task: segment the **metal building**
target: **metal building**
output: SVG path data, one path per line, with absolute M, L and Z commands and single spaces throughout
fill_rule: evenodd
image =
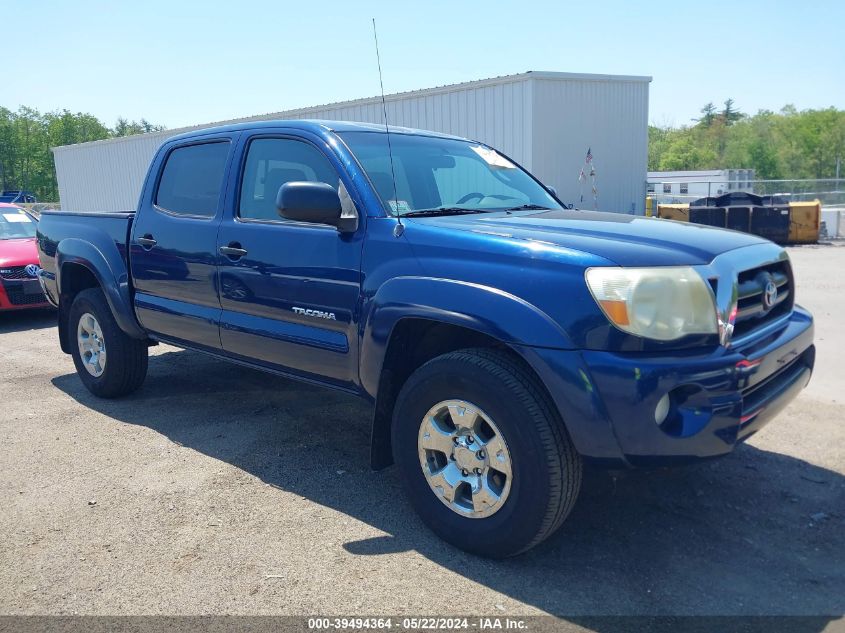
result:
M 525 73 L 385 96 L 390 124 L 436 131 L 470 138 L 496 147 L 534 173 L 540 180 L 556 189 L 561 200 L 582 208 L 643 214 L 644 208 L 647 157 L 648 77 L 529 71 Z M 147 134 L 53 148 L 62 209 L 74 211 L 110 211 L 135 209 L 149 162 L 163 140 L 179 132 L 230 123 L 272 119 L 325 119 L 383 123 L 381 97 L 374 97 Z M 589 165 L 585 170 L 585 178 L 579 179 L 588 151 L 592 154 L 597 196 L 594 201 Z

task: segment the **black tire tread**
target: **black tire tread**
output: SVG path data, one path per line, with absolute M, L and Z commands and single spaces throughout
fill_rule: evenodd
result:
M 106 342 L 108 355 L 105 379 L 92 388 L 83 374 L 84 368 L 79 373 L 86 385 L 95 395 L 105 398 L 116 398 L 133 392 L 139 388 L 145 379 L 148 367 L 148 346 L 146 341 L 130 337 L 120 329 L 100 288 L 90 288 L 80 292 L 74 299 L 74 306 L 79 302 L 87 302 L 93 306 Z M 68 328 L 69 344 L 76 363 L 78 354 L 76 339 L 76 322 L 71 322 Z M 77 312 L 71 307 L 69 318 L 73 320 Z
M 574 506 L 580 489 L 582 477 L 582 461 L 569 437 L 562 419 L 543 388 L 530 370 L 505 352 L 491 348 L 468 348 L 443 354 L 425 364 L 446 361 L 456 361 L 472 364 L 497 378 L 518 398 L 528 414 L 526 420 L 534 423 L 536 431 L 543 447 L 550 476 L 550 493 L 545 515 L 538 531 L 532 540 L 519 550 L 509 554 L 514 556 L 527 551 L 547 538 L 559 528 Z

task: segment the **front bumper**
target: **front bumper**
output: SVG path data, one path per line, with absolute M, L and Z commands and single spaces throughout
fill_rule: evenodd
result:
M 699 351 L 666 353 L 619 353 L 595 351 L 567 352 L 523 348 L 524 355 L 540 375 L 557 405 L 578 450 L 587 458 L 637 466 L 661 465 L 685 462 L 727 454 L 778 414 L 808 383 L 814 365 L 813 320 L 808 312 L 796 306 L 788 320 L 775 330 L 736 349 L 719 347 L 703 354 Z M 662 426 L 655 422 L 655 413 L 658 403 L 666 394 L 670 394 L 670 412 Z
M 49 304 L 43 292 L 38 279 L 30 278 L 31 279 L 14 280 L 0 279 L 0 311 L 47 307 Z

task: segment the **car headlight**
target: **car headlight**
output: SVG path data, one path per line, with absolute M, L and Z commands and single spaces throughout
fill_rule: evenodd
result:
M 619 329 L 638 336 L 663 341 L 673 340 L 692 334 L 717 334 L 717 321 L 715 303 L 712 291 L 706 281 L 691 267 L 624 268 L 610 267 L 588 268 L 585 275 L 587 284 L 594 298 L 608 319 Z

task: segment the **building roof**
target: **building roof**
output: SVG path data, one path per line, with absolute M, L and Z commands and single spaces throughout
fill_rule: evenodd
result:
M 637 83 L 649 83 L 653 79 L 649 76 L 618 75 L 539 71 L 527 71 L 527 72 L 403 92 L 384 95 L 385 102 L 390 102 L 455 91 L 536 79 L 558 81 L 632 82 Z M 228 126 L 266 121 L 290 120 L 294 119 L 313 120 L 313 115 L 323 110 L 368 105 L 381 102 L 382 96 L 373 96 L 364 98 L 318 105 L 284 111 L 178 128 L 139 135 L 133 135 L 51 148 L 53 152 L 62 151 L 66 149 L 92 145 L 122 143 L 134 140 L 141 136 L 148 138 L 168 138 L 198 129 Z M 401 130 L 391 126 L 391 132 Z M 341 125 L 336 120 L 333 125 Z M 421 133 L 418 129 L 413 133 Z M 341 130 L 334 127 L 330 129 Z

